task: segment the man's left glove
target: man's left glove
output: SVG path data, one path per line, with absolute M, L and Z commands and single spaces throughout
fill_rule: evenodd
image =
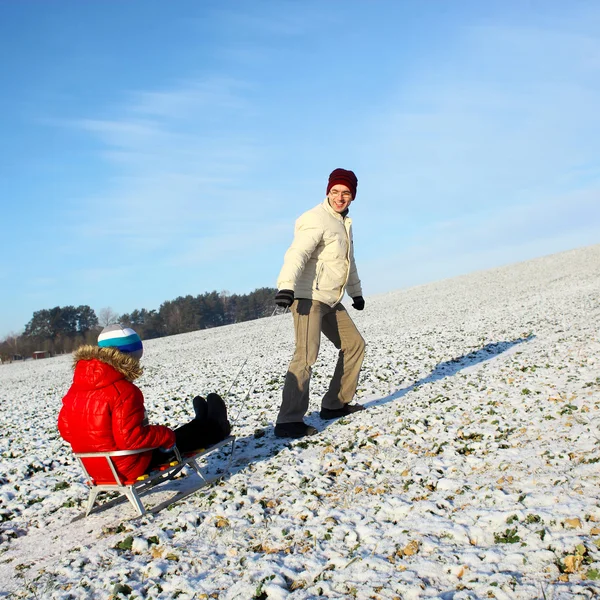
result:
M 361 296 L 356 296 L 358 297 L 353 297 L 353 301 L 352 306 L 357 310 L 361 311 L 364 309 L 365 303 L 364 298 Z
M 279 306 L 285 308 L 289 308 L 292 304 L 294 300 L 294 291 L 286 289 L 283 289 L 278 291 L 275 297 L 275 303 Z

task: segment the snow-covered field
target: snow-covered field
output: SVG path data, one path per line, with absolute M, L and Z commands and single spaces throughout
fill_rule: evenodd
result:
M 310 422 L 321 431 L 317 436 L 290 442 L 272 436 L 282 382 L 294 346 L 290 314 L 237 325 L 145 342 L 145 373 L 139 381 L 152 421 L 175 426 L 191 417 L 191 397 L 198 393 L 225 392 L 244 361 L 248 360 L 228 399 L 238 441 L 231 472 L 220 482 L 154 515 L 136 519 L 129 503 L 72 523 L 87 496 L 83 475 L 55 430 L 56 416 L 71 379 L 71 357 L 0 366 L 0 598 L 143 598 L 178 599 L 436 598 L 460 600 L 470 598 L 591 598 L 600 595 L 600 245 L 367 299 L 364 313 L 349 309 L 368 345 L 357 399 L 370 410 L 335 422 L 320 421 L 319 402 L 335 363 L 335 349 L 325 340 L 314 373 Z M 207 461 L 211 473 L 227 462 L 226 451 Z

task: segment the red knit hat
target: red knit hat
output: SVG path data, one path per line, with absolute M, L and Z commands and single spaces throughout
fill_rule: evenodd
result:
M 326 192 L 328 194 L 333 186 L 340 184 L 348 187 L 352 194 L 353 198 L 356 196 L 358 180 L 354 172 L 340 168 L 337 168 L 330 174 Z

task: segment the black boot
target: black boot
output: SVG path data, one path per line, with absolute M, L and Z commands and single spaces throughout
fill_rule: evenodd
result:
M 276 437 L 285 438 L 299 438 L 316 434 L 319 430 L 301 421 L 300 422 L 280 423 L 276 424 L 274 431 Z
M 231 431 L 231 426 L 227 416 L 227 408 L 225 403 L 219 395 L 215 393 L 210 393 L 207 397 L 207 419 L 217 423 L 223 435 L 223 439 L 229 435 Z
M 193 398 L 193 406 L 195 414 L 195 418 L 202 420 L 206 418 L 208 409 L 207 402 L 202 396 L 197 396 Z
M 207 418 L 202 420 L 195 419 L 174 430 L 176 438 L 176 444 L 179 450 L 182 454 L 207 448 L 221 441 L 226 437 L 222 432 L 221 425 L 211 419 Z

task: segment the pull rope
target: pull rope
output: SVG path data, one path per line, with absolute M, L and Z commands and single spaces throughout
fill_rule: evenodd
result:
M 250 356 L 250 352 L 248 352 L 243 362 L 233 380 L 225 394 L 225 398 L 228 397 L 232 389 L 248 361 Z M 269 318 L 273 317 L 277 310 L 277 306 L 272 313 Z M 251 350 L 254 350 L 257 345 L 255 342 L 254 346 L 251 346 Z
M 238 379 L 249 359 L 252 353 L 258 346 L 258 341 L 263 342 L 266 338 L 266 334 L 263 334 L 256 343 L 252 345 L 237 373 L 225 394 L 225 399 L 229 396 L 231 391 Z M 240 416 L 260 372 L 260 370 L 257 370 L 246 393 L 243 397 L 239 404 L 239 408 L 235 419 L 231 422 L 232 426 L 236 424 Z M 277 305 L 269 318 L 272 318 L 277 313 L 278 308 Z M 281 320 L 280 320 L 273 335 L 277 334 L 281 325 Z M 281 316 L 285 315 L 288 311 L 289 307 L 286 307 Z

